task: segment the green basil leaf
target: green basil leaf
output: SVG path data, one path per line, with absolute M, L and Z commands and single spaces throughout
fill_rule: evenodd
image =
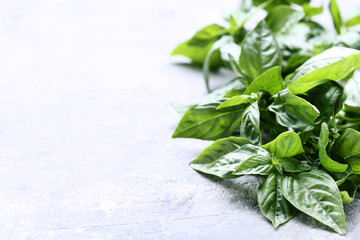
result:
M 195 105 L 190 108 L 184 115 L 181 120 L 172 137 L 175 138 L 194 138 L 206 140 L 215 140 L 221 138 L 230 136 L 235 130 L 239 126 L 243 112 L 246 110 L 247 105 L 241 106 L 236 109 L 237 110 L 227 112 L 219 111 L 218 112 L 217 107 L 223 102 L 221 101 L 211 103 Z
M 217 170 L 209 168 L 210 166 L 219 161 L 232 161 L 232 159 L 237 158 L 239 154 L 237 153 L 241 147 L 247 144 L 252 143 L 248 140 L 243 138 L 229 137 L 230 138 L 221 139 L 216 141 L 199 154 L 199 156 L 193 160 L 190 164 L 191 167 L 196 170 L 208 174 L 215 175 L 222 178 L 231 178 L 238 177 L 231 174 L 234 171 L 221 170 Z
M 304 12 L 306 17 L 310 18 L 316 15 L 322 14 L 323 12 L 323 5 L 322 5 L 319 7 L 315 7 L 311 6 L 308 4 L 304 4 L 303 6 L 302 4 L 303 10 Z
M 288 158 L 282 158 L 278 159 L 280 164 L 285 172 L 299 172 L 308 171 L 312 169 L 312 167 L 306 163 L 305 163 L 294 158 L 286 157 Z
M 281 134 L 276 138 L 276 139 L 263 146 L 262 147 L 279 158 L 285 158 L 292 157 L 299 154 L 304 152 L 301 141 L 300 137 L 295 133 L 293 132 L 285 132 Z
M 344 88 L 344 93 L 345 91 L 346 97 L 345 104 L 352 107 L 360 107 L 360 72 L 356 71 L 357 72 L 354 72 L 352 76 L 348 79 L 346 84 Z
M 260 113 L 258 103 L 257 101 L 250 104 L 243 114 L 240 126 L 240 136 L 248 139 L 252 141 L 254 145 L 261 145 L 262 140 L 261 136 L 260 127 Z
M 309 51 L 305 49 L 304 51 L 300 51 L 295 53 L 291 53 L 290 57 L 287 60 L 287 62 L 284 68 L 283 67 L 283 72 L 287 73 L 291 73 L 304 63 L 309 59 L 312 57 L 313 53 L 312 51 Z M 307 43 L 303 44 L 306 45 L 306 44 Z
M 297 23 L 304 17 L 304 13 L 286 5 L 279 5 L 281 6 L 274 7 L 269 13 L 265 19 L 269 27 L 272 31 L 275 34 L 286 33 L 293 25 Z
M 261 21 L 255 28 L 254 30 L 248 33 L 243 41 L 242 45 L 240 58 L 239 63 L 242 70 L 252 79 L 254 79 L 267 70 L 275 66 L 281 66 L 282 58 L 280 49 L 276 40 L 272 34 L 265 21 Z
M 266 71 L 256 78 L 246 89 L 244 93 L 245 94 L 257 93 L 258 92 L 262 90 L 266 91 L 273 95 L 277 93 L 283 89 L 283 81 L 282 79 L 280 67 L 276 66 Z
M 185 41 L 177 46 L 173 51 L 171 54 L 172 56 L 177 55 L 185 56 L 186 57 L 190 59 L 194 65 L 197 65 L 202 66 L 205 60 L 206 56 L 212 45 L 212 44 L 202 47 L 204 46 L 197 46 L 189 45 L 188 42 L 190 41 Z M 215 70 L 221 67 L 222 63 L 219 51 L 215 51 L 215 53 L 211 55 L 211 59 L 209 61 L 211 64 L 211 69 Z
M 318 146 L 319 144 L 319 156 L 321 165 L 326 169 L 332 172 L 344 172 L 348 169 L 348 164 L 343 164 L 335 161 L 330 158 L 327 153 L 326 148 L 328 144 L 329 140 L 329 129 L 327 123 L 323 122 L 321 126 L 321 129 Z
M 338 34 L 342 33 L 341 32 L 342 23 L 342 19 L 338 5 L 336 0 L 330 0 L 329 7 L 330 12 L 332 17 L 334 26 Z
M 349 128 L 347 128 L 336 141 L 334 145 L 333 146 L 332 151 L 336 152 L 352 167 L 354 175 L 355 174 L 360 174 L 360 132 L 357 131 Z
M 347 204 L 352 202 L 353 201 L 357 190 L 357 186 L 356 185 L 353 181 L 349 180 L 346 180 L 343 184 L 339 186 L 339 188 L 341 196 L 343 203 L 343 204 Z
M 291 219 L 296 215 L 297 211 L 282 195 L 280 186 L 281 182 L 281 176 L 272 172 L 263 182 L 259 187 L 257 192 L 259 205 L 260 209 L 264 216 L 268 218 L 272 223 L 275 228 L 282 224 L 285 223 Z
M 346 234 L 346 228 L 345 219 L 342 201 L 338 187 L 332 178 L 323 171 L 313 169 L 308 172 L 304 172 L 293 174 L 289 176 L 283 176 L 281 182 L 281 190 L 283 195 L 293 206 L 331 228 L 339 234 Z
M 225 28 L 216 24 L 212 24 L 203 28 L 197 32 L 195 34 L 188 42 L 188 45 L 194 46 L 198 46 L 202 47 L 207 46 L 212 43 L 216 41 L 224 32 Z
M 295 71 L 293 75 L 289 81 L 289 88 L 292 93 L 296 94 L 303 93 L 311 89 L 316 86 L 328 81 L 327 79 L 336 81 L 349 75 L 355 70 L 360 67 L 360 55 L 358 50 L 341 47 L 334 47 L 315 56 L 311 58 L 307 61 Z
M 337 186 L 339 186 L 344 183 L 347 178 L 352 174 L 353 174 L 353 170 L 352 170 L 351 166 L 347 166 L 349 167 L 343 172 L 333 172 L 329 171 L 327 172 L 336 182 Z M 355 176 L 357 175 L 353 175 L 351 176 Z
M 248 105 L 256 101 L 256 97 L 252 95 L 239 95 L 241 96 L 237 96 L 231 97 L 232 98 L 226 100 L 217 107 L 217 109 L 237 109 L 233 107 L 246 104 Z
M 274 102 L 270 105 L 269 110 L 275 113 L 277 122 L 281 125 L 286 127 L 298 129 L 307 127 L 308 125 L 312 124 L 319 115 L 319 111 L 312 105 L 304 99 L 297 96 L 291 93 L 286 89 L 278 93 Z
M 251 157 L 255 155 L 262 155 L 266 156 L 270 154 L 265 150 L 252 144 L 247 144 L 242 146 L 225 157 L 215 162 L 207 168 L 214 170 L 223 171 L 231 171 L 231 172 L 235 171 L 242 162 Z
M 271 156 L 269 155 L 254 155 L 242 162 L 238 167 L 233 173 L 235 175 L 246 175 L 251 174 L 264 175 L 268 175 L 273 172 L 274 172 L 275 168 L 273 164 L 272 165 Z
M 324 122 L 328 122 L 332 116 L 334 116 L 342 109 L 344 100 L 343 91 L 342 87 L 335 82 L 331 81 L 320 85 L 312 89 L 305 94 L 309 96 L 309 100 L 320 112 L 320 120 Z
M 345 26 L 348 27 L 356 26 L 356 25 L 360 24 L 360 15 L 356 15 L 358 16 L 355 16 L 350 19 L 346 21 Z

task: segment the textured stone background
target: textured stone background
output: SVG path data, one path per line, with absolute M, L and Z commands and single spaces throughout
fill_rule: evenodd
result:
M 0 240 L 95 239 L 325 239 L 359 239 L 360 199 L 346 207 L 348 234 L 343 238 L 302 214 L 277 230 L 262 216 L 257 206 L 256 194 L 259 178 L 247 177 L 232 181 L 221 181 L 204 177 L 191 169 L 188 164 L 209 142 L 187 139 L 170 139 L 171 135 L 180 118 L 169 104 L 191 104 L 206 94 L 200 69 L 174 64 L 177 60 L 169 59 L 169 53 L 175 45 L 208 23 L 220 21 L 219 9 L 238 5 L 236 0 L 219 1 L 167 0 L 142 1 L 108 0 L 32 0 L 14 0 L 0 2 L 0 234 Z M 219 86 L 232 78 L 232 74 L 222 70 L 211 78 L 212 86 Z M 329 20 L 324 17 L 323 21 L 329 24 Z

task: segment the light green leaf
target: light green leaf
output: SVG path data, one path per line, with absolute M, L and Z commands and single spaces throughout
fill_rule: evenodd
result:
M 293 174 L 289 176 L 283 176 L 281 182 L 281 190 L 283 195 L 293 206 L 331 228 L 339 234 L 346 234 L 346 228 L 345 219 L 342 201 L 338 187 L 332 178 L 323 171 L 313 169 L 308 172 L 304 172 Z
M 252 144 L 249 140 L 243 138 L 229 137 L 230 138 L 221 139 L 216 141 L 199 154 L 199 156 L 193 160 L 190 164 L 191 167 L 196 170 L 205 173 L 217 176 L 223 178 L 231 178 L 238 177 L 231 174 L 234 171 L 222 170 L 217 170 L 209 168 L 213 164 L 220 161 L 225 161 L 227 162 L 232 161 L 236 161 L 237 158 L 242 155 L 238 153 L 239 149 L 243 146 L 247 144 Z
M 257 93 L 259 91 L 263 90 L 268 92 L 272 95 L 276 94 L 277 93 L 282 90 L 283 86 L 283 81 L 282 79 L 280 67 L 277 66 L 270 69 L 263 73 L 252 82 L 246 89 L 244 93 L 245 94 Z
M 277 227 L 293 218 L 297 212 L 295 208 L 283 197 L 280 186 L 281 182 L 281 176 L 272 172 L 263 182 L 259 187 L 257 192 L 259 205 L 260 209 L 264 216 L 268 218 L 272 222 L 274 227 Z
M 284 171 L 289 172 L 299 172 L 308 171 L 312 169 L 312 167 L 306 163 L 300 161 L 294 158 L 286 157 L 288 158 L 282 158 L 278 159 L 279 161 L 279 163 L 282 167 Z
M 231 97 L 232 98 L 226 100 L 217 107 L 217 109 L 227 109 L 231 108 L 232 109 L 237 109 L 233 107 L 246 104 L 248 105 L 256 101 L 256 96 L 250 95 L 239 95 L 241 96 L 237 96 Z
M 215 140 L 221 138 L 230 136 L 235 130 L 239 126 L 243 112 L 247 109 L 247 105 L 241 106 L 236 109 L 237 110 L 225 112 L 217 110 L 217 108 L 223 101 L 219 101 L 210 103 L 201 105 L 201 104 L 192 106 L 184 115 L 181 120 L 172 137 L 175 138 L 194 138 L 206 140 Z
M 270 105 L 269 110 L 275 113 L 277 122 L 281 125 L 286 127 L 298 129 L 307 127 L 308 125 L 312 124 L 319 115 L 319 111 L 312 105 L 304 99 L 297 96 L 291 93 L 286 89 L 278 93 L 274 102 Z
M 327 123 L 323 122 L 321 126 L 321 129 L 318 146 L 319 144 L 319 156 L 321 165 L 326 169 L 332 172 L 345 172 L 348 167 L 348 164 L 342 164 L 331 159 L 328 155 L 326 149 L 327 146 L 329 141 L 329 129 Z
M 244 175 L 251 174 L 264 175 L 268 175 L 274 171 L 275 169 L 274 165 L 272 164 L 271 157 L 270 155 L 254 155 L 242 162 L 239 166 L 233 173 L 235 175 Z
M 286 33 L 292 26 L 298 22 L 304 17 L 304 13 L 293 8 L 287 5 L 280 5 L 278 6 L 273 8 L 269 13 L 265 19 L 269 27 L 272 31 L 275 34 Z
M 322 14 L 323 12 L 323 5 L 319 6 L 321 7 L 315 7 L 311 6 L 307 3 L 302 5 L 304 13 L 305 13 L 306 17 L 310 18 L 316 15 Z
M 253 144 L 257 145 L 261 145 L 262 141 L 262 138 L 260 130 L 260 113 L 258 103 L 257 101 L 250 104 L 243 114 L 240 126 L 240 137 L 243 137 L 248 139 L 252 141 Z
M 342 33 L 341 32 L 342 22 L 342 20 L 339 8 L 336 0 L 330 0 L 329 7 L 330 12 L 332 17 L 334 26 L 338 34 Z
M 360 107 L 360 72 L 356 71 L 355 71 L 352 76 L 348 79 L 346 84 L 344 88 L 344 90 L 346 97 L 345 104 L 352 107 Z
M 356 15 L 358 16 L 355 16 L 347 21 L 346 21 L 345 25 L 347 26 L 345 27 L 350 27 L 355 26 L 359 24 L 360 24 L 360 15 Z
M 299 154 L 304 152 L 301 141 L 300 137 L 295 133 L 293 132 L 284 132 L 279 135 L 276 139 L 263 146 L 262 147 L 279 158 L 285 158 L 292 157 Z
M 338 138 L 333 146 L 332 151 L 336 152 L 352 167 L 354 175 L 355 174 L 360 174 L 360 132 L 357 131 L 352 129 L 348 128 L 341 134 L 340 138 Z
M 189 41 L 188 44 L 192 46 L 207 46 L 212 43 L 216 41 L 221 35 L 225 33 L 225 28 L 216 24 L 212 24 L 203 28 L 197 32 L 195 34 Z
M 316 56 L 311 58 L 307 61 L 295 71 L 289 82 L 289 88 L 292 93 L 296 94 L 303 93 L 311 89 L 316 86 L 328 81 L 327 79 L 336 81 L 341 79 L 349 75 L 355 70 L 360 67 L 360 55 L 358 50 L 340 47 L 334 47 Z
M 267 25 L 265 21 L 261 21 L 254 30 L 248 33 L 243 41 L 239 63 L 242 70 L 252 79 L 254 79 L 267 70 L 276 66 L 281 66 L 282 58 L 280 49 L 275 39 Z

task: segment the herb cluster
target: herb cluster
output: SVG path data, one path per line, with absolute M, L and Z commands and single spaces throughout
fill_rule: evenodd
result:
M 190 163 L 191 168 L 203 173 L 217 176 L 224 179 L 230 179 L 249 174 L 264 176 L 264 180 L 258 188 L 258 202 L 262 213 L 277 227 L 293 218 L 298 212 L 302 212 L 316 219 L 340 234 L 346 234 L 346 228 L 343 205 L 352 202 L 360 182 L 360 72 L 356 71 L 360 66 L 360 33 L 350 28 L 360 23 L 360 12 L 346 14 L 347 18 L 342 17 L 336 0 L 331 0 L 328 6 L 334 23 L 334 29 L 327 29 L 311 18 L 324 11 L 324 6 L 312 6 L 309 0 L 242 0 L 239 8 L 226 14 L 227 27 L 211 24 L 196 32 L 193 37 L 176 47 L 172 54 L 186 56 L 196 65 L 202 65 L 206 87 L 210 93 L 209 72 L 224 67 L 230 69 L 238 76 L 220 88 L 213 91 L 203 100 L 187 109 L 173 135 L 174 138 L 192 138 L 215 141 Z M 267 12 L 266 17 L 258 23 L 254 29 L 246 29 L 243 24 L 263 9 Z

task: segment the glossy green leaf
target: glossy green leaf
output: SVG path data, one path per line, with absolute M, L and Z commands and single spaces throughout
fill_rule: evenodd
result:
M 346 162 L 349 163 L 353 170 L 354 175 L 355 174 L 360 174 L 360 132 L 357 131 L 349 128 L 350 129 L 346 129 L 336 141 L 332 149 L 335 152 L 345 159 Z
M 343 204 L 347 204 L 352 202 L 354 199 L 357 189 L 357 187 L 355 183 L 354 182 L 350 180 L 346 180 L 344 183 L 339 186 L 339 188 L 341 196 L 343 203 Z
M 342 23 L 342 19 L 338 5 L 336 0 L 330 0 L 329 8 L 333 21 L 334 26 L 338 34 L 342 33 L 341 32 Z
M 257 193 L 258 197 L 258 201 L 260 209 L 264 216 L 268 218 L 272 223 L 275 228 L 293 218 L 296 215 L 297 211 L 282 195 L 280 186 L 281 182 L 281 176 L 272 172 L 263 182 L 259 187 Z
M 211 166 L 215 163 L 221 161 L 229 162 L 230 161 L 235 161 L 240 156 L 244 156 L 238 153 L 240 148 L 245 145 L 252 143 L 248 140 L 243 138 L 229 137 L 230 138 L 221 139 L 216 141 L 199 154 L 199 156 L 193 160 L 190 164 L 191 167 L 196 170 L 205 173 L 217 176 L 223 178 L 232 178 L 237 177 L 230 174 L 234 171 L 221 170 L 217 170 L 209 168 Z
M 181 120 L 172 137 L 175 138 L 194 138 L 206 140 L 215 140 L 221 138 L 230 136 L 235 130 L 239 126 L 243 113 L 246 109 L 248 105 L 241 106 L 236 109 L 237 110 L 225 112 L 217 110 L 217 107 L 223 102 L 221 101 L 211 103 L 195 105 L 188 110 L 184 115 Z
M 303 93 L 323 83 L 328 81 L 327 79 L 336 81 L 341 79 L 349 75 L 355 70 L 360 67 L 360 55 L 358 50 L 340 47 L 334 47 L 316 56 L 311 58 L 307 61 L 295 71 L 289 82 L 289 88 L 292 93 L 296 94 Z
M 279 161 L 279 163 L 282 167 L 284 171 L 289 172 L 299 172 L 308 171 L 312 169 L 312 167 L 306 163 L 305 163 L 294 158 L 286 157 L 288 158 L 282 158 L 278 159 Z
M 342 108 L 343 104 L 343 89 L 338 83 L 331 81 L 320 85 L 312 89 L 305 94 L 309 96 L 309 100 L 320 112 L 320 117 L 321 121 L 326 122 L 330 120 L 331 116 L 335 116 Z
M 281 52 L 275 38 L 272 34 L 265 21 L 261 21 L 254 30 L 248 33 L 243 41 L 239 63 L 242 70 L 252 79 L 254 79 L 267 70 L 276 66 L 281 66 L 282 59 Z
M 258 103 L 257 101 L 250 104 L 243 114 L 243 115 L 240 126 L 240 137 L 242 137 L 246 138 L 250 140 L 256 145 L 261 145 L 262 141 L 262 139 L 260 129 L 260 113 Z
M 235 96 L 231 98 L 226 100 L 217 107 L 217 109 L 227 109 L 231 108 L 232 109 L 236 109 L 233 107 L 246 104 L 248 105 L 256 101 L 256 96 L 250 95 L 241 95 L 239 96 Z
M 283 82 L 280 68 L 277 66 L 270 69 L 263 73 L 252 82 L 246 89 L 244 93 L 245 94 L 257 93 L 259 91 L 263 90 L 268 92 L 272 95 L 276 94 L 277 93 L 283 89 Z
M 331 228 L 339 234 L 346 234 L 346 228 L 344 212 L 341 198 L 339 190 L 335 182 L 329 175 L 322 171 L 313 169 L 312 171 L 306 172 L 296 173 L 289 176 L 283 175 L 281 182 L 281 190 L 283 195 L 293 206 Z
M 329 171 L 327 172 L 335 181 L 337 185 L 338 186 L 339 186 L 344 183 L 353 172 L 351 166 L 347 166 L 349 167 L 343 172 L 333 172 Z M 354 174 L 353 176 L 355 176 Z
M 213 170 L 224 171 L 231 171 L 231 172 L 235 171 L 242 162 L 251 157 L 255 155 L 262 155 L 266 156 L 270 154 L 265 150 L 252 144 L 247 144 L 242 146 L 238 149 L 230 154 L 225 157 L 227 158 L 223 158 L 209 166 L 209 169 Z
M 348 167 L 348 164 L 343 164 L 335 161 L 330 158 L 327 153 L 326 148 L 328 144 L 329 140 L 329 129 L 327 123 L 323 122 L 321 126 L 321 130 L 318 144 L 319 146 L 319 156 L 321 165 L 326 169 L 332 172 L 345 172 Z
M 250 174 L 263 175 L 268 175 L 273 172 L 274 172 L 275 168 L 273 164 L 272 165 L 271 156 L 269 155 L 254 155 L 242 162 L 239 166 L 233 173 L 235 175 L 246 175 Z
M 322 5 L 319 7 L 315 7 L 311 6 L 308 4 L 304 4 L 303 6 L 302 4 L 303 10 L 304 12 L 306 17 L 310 18 L 312 17 L 323 13 L 323 5 Z
M 300 128 L 304 128 L 313 123 L 319 115 L 319 111 L 312 105 L 304 99 L 297 96 L 291 93 L 285 89 L 278 94 L 275 100 L 271 106 L 270 104 L 269 110 L 275 113 L 277 122 L 281 125 L 286 127 L 298 129 Z
M 301 141 L 300 137 L 295 133 L 293 132 L 285 132 L 281 134 L 276 138 L 276 139 L 263 146 L 262 147 L 279 158 L 285 158 L 292 157 L 299 154 L 304 152 Z
M 280 5 L 278 6 L 273 8 L 269 13 L 265 19 L 269 27 L 274 34 L 285 33 L 295 24 L 301 20 L 304 16 L 304 13 L 293 8 L 287 5 Z

